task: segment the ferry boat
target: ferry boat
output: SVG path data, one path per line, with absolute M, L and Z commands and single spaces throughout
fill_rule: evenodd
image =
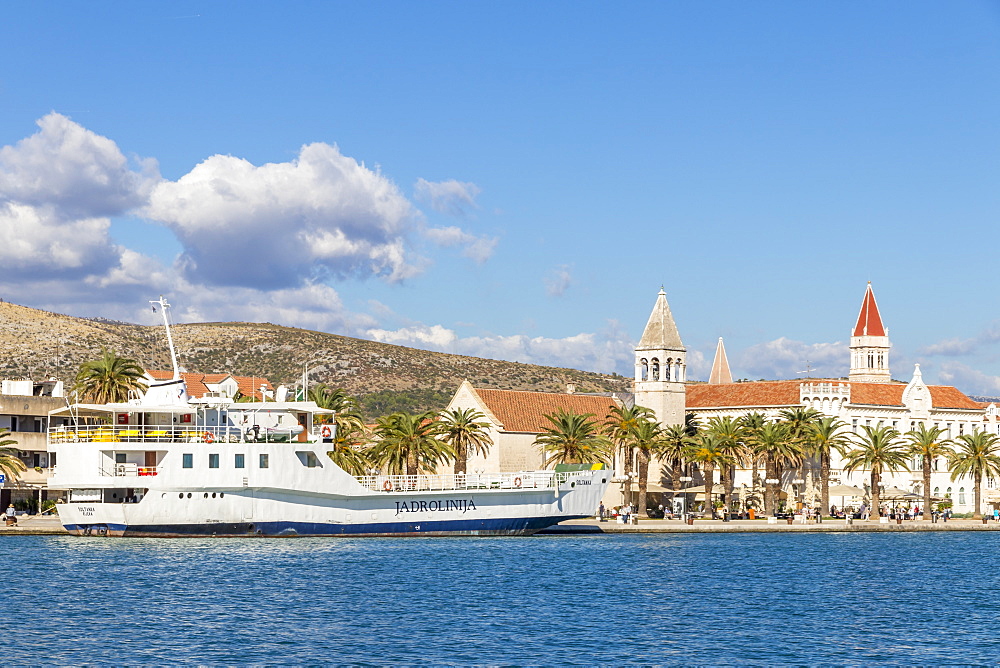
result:
M 67 499 L 56 506 L 62 524 L 70 534 L 89 536 L 373 536 L 528 535 L 562 520 L 593 516 L 612 475 L 601 465 L 566 465 L 550 470 L 487 474 L 353 476 L 336 466 L 328 455 L 335 425 L 317 423 L 316 417 L 333 414 L 310 401 L 285 401 L 278 391 L 277 401 L 237 403 L 226 397 L 189 398 L 179 374 L 166 314 L 168 305 L 161 296 L 160 304 L 174 368 L 173 379 L 152 383 L 143 395 L 115 404 L 72 404 L 51 412 L 47 446 L 56 459 L 48 489 L 65 491 Z

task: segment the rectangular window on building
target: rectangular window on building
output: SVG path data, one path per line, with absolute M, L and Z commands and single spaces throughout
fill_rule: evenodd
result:
M 184 453 L 182 456 L 182 468 L 188 469 L 193 468 L 193 453 Z
M 269 455 L 264 453 L 259 455 L 259 468 L 264 469 L 269 468 Z
M 209 454 L 209 468 L 215 469 L 219 469 L 220 455 L 216 453 L 212 453 L 214 454 Z
M 964 434 L 964 423 L 959 423 L 958 426 L 958 431 L 960 436 Z
M 853 433 L 857 433 L 858 425 L 858 420 L 853 418 L 852 423 L 852 431 Z
M 235 456 L 235 468 L 240 469 L 245 468 L 245 455 L 241 453 L 237 453 Z

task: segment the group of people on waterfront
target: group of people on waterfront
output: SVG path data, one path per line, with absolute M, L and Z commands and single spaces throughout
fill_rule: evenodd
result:
M 842 506 L 831 505 L 827 517 L 838 519 L 855 519 L 866 521 L 875 518 L 886 517 L 892 520 L 914 520 L 922 518 L 922 507 L 915 504 L 911 506 L 889 506 L 880 504 L 878 514 L 874 515 L 871 508 L 866 504 L 858 506 Z M 628 524 L 637 513 L 637 507 L 632 503 L 606 508 L 602 501 L 598 510 L 598 518 L 602 521 L 613 519 L 619 523 Z M 748 509 L 742 509 L 733 511 L 720 507 L 712 509 L 710 517 L 705 515 L 704 519 L 733 520 L 744 520 L 763 519 L 767 514 Z M 820 507 L 804 507 L 797 510 L 779 513 L 778 516 L 792 518 L 800 515 L 807 521 L 822 522 L 824 515 Z M 648 509 L 648 516 L 658 519 L 684 519 L 674 513 L 672 507 L 660 505 L 657 510 Z M 935 509 L 931 513 L 933 522 L 943 521 L 947 522 L 953 515 L 951 508 Z M 992 512 L 984 513 L 984 518 L 1000 522 L 1000 509 L 994 508 Z

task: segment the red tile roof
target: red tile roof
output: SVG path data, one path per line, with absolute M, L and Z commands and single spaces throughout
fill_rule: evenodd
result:
M 704 408 L 735 407 L 791 406 L 800 404 L 799 387 L 803 381 L 797 380 L 780 381 L 743 382 L 730 384 L 689 384 L 686 389 L 686 405 L 687 409 Z
M 729 385 L 692 384 L 686 387 L 686 404 L 688 409 L 734 407 L 779 407 L 800 405 L 800 384 L 805 383 L 832 383 L 849 385 L 851 404 L 858 405 L 888 406 L 901 407 L 903 391 L 907 385 L 900 383 L 872 383 L 819 379 L 806 380 L 764 381 L 740 383 Z M 980 409 L 979 405 L 956 388 L 949 386 L 928 386 L 934 408 Z
M 477 389 L 476 392 L 487 407 L 508 432 L 542 433 L 552 424 L 542 416 L 555 413 L 560 409 L 578 414 L 593 414 L 596 421 L 603 421 L 612 408 L 618 405 L 614 398 L 602 396 L 532 392 L 491 389 Z
M 865 295 L 857 323 L 852 336 L 886 336 L 885 330 L 882 323 L 878 309 L 870 283 L 867 287 Z

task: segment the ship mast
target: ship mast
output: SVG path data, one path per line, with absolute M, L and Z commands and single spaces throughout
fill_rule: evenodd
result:
M 167 310 L 170 306 L 161 295 L 158 301 L 150 301 L 154 312 L 156 311 L 156 306 L 159 305 L 161 310 L 169 348 L 170 352 L 173 371 L 173 380 L 179 380 L 180 378 L 176 355 L 168 320 L 167 314 Z

